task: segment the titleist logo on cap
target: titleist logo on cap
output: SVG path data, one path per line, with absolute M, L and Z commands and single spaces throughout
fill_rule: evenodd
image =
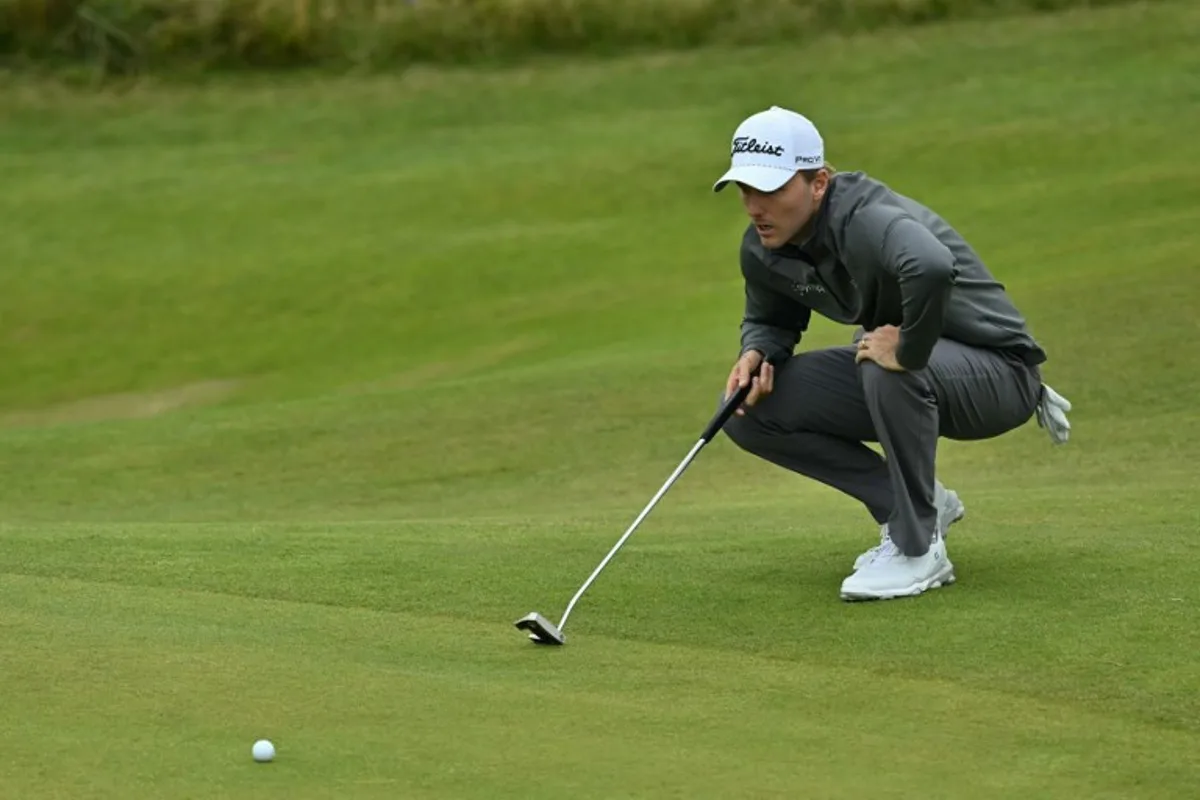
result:
M 732 154 L 745 153 L 766 154 L 768 155 L 779 156 L 784 153 L 784 147 L 780 145 L 772 145 L 768 142 L 760 143 L 756 138 L 742 137 L 738 137 L 734 139 L 734 143 Z

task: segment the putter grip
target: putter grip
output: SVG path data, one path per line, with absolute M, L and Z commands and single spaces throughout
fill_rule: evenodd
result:
M 701 439 L 706 443 L 711 441 L 722 428 L 734 411 L 744 402 L 752 387 L 752 380 L 745 386 L 741 387 L 725 402 L 712 419 L 701 435 Z M 751 379 L 757 376 L 761 368 L 761 363 L 759 369 L 752 373 Z

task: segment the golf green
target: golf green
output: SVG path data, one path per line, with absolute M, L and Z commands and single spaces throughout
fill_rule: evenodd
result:
M 1199 355 L 1200 245 L 1200 7 L 1181 1 L 891 32 L 777 47 L 357 78 L 239 78 L 91 93 L 0 77 L 0 680 L 0 796 L 18 798 L 334 798 L 656 797 L 1189 798 L 1200 784 L 1200 505 Z M 959 582 L 914 600 L 846 605 L 837 588 L 878 529 L 853 500 L 745 455 L 723 436 L 706 448 L 572 612 L 564 648 L 536 648 L 511 623 L 533 609 L 557 621 L 567 601 L 691 447 L 714 411 L 737 346 L 743 294 L 736 253 L 745 218 L 735 193 L 711 194 L 737 121 L 775 102 L 810 114 L 839 170 L 864 170 L 939 210 L 979 249 L 1049 351 L 1045 380 L 1073 402 L 1071 442 L 1056 448 L 1034 423 L 996 441 L 940 444 L 939 475 L 968 508 L 947 539 Z M 847 342 L 852 331 L 818 320 L 801 347 Z M 256 765 L 249 750 L 258 737 L 274 741 L 276 761 Z

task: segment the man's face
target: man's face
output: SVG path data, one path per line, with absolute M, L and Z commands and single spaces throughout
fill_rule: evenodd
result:
M 797 173 L 780 189 L 769 193 L 760 191 L 742 183 L 738 185 L 745 208 L 763 245 L 769 249 L 777 249 L 802 233 L 815 214 L 828 184 L 828 175 L 822 170 L 810 181 L 801 173 Z

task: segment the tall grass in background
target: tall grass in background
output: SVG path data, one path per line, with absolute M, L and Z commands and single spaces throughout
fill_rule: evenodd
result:
M 86 0 L 0 0 L 0 60 L 17 67 L 48 63 L 89 64 L 106 73 L 136 69 L 274 69 L 298 67 L 348 69 L 384 69 L 419 63 L 464 63 L 515 59 L 528 55 L 574 52 L 601 54 L 640 48 L 671 49 L 711 44 L 810 38 L 828 31 L 848 31 L 991 14 L 1118 4 L 1129 0 L 723 0 Z

